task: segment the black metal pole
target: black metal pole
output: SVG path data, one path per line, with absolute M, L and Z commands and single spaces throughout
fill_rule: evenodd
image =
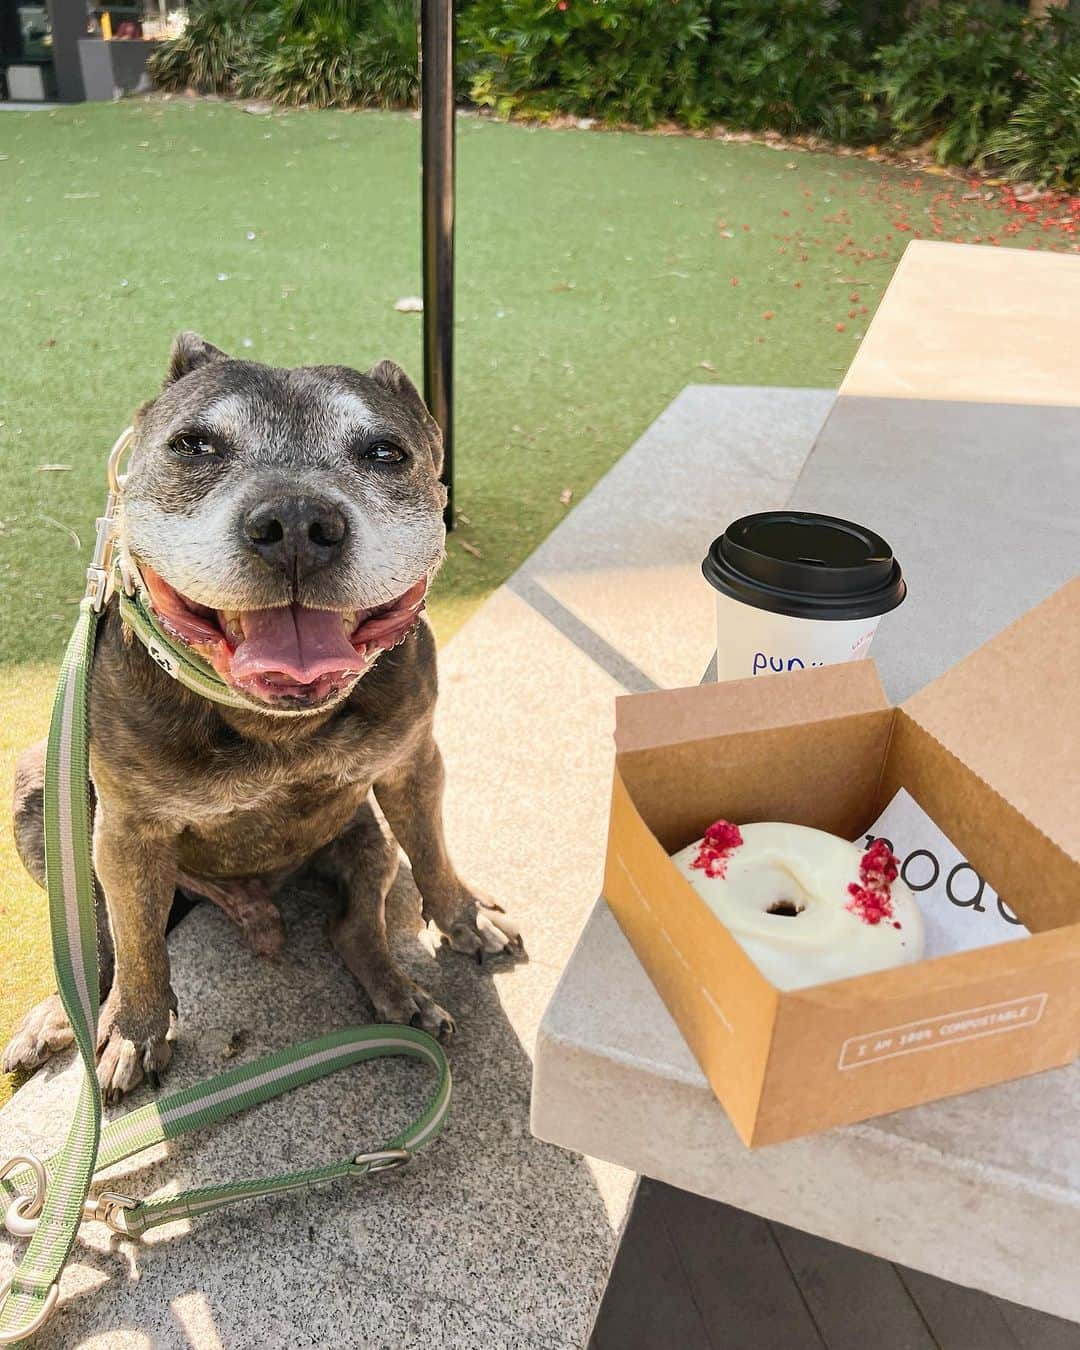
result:
M 454 57 L 454 0 L 421 0 L 420 67 L 421 71 L 422 197 L 424 334 L 424 386 L 426 403 L 442 430 L 445 456 L 443 478 L 448 490 L 446 525 L 454 528 L 453 419 L 454 185 L 455 163 Z

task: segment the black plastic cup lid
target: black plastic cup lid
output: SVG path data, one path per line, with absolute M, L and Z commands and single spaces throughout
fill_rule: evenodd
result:
M 701 567 L 705 577 L 716 590 L 748 605 L 795 617 L 823 620 L 848 620 L 877 616 L 898 607 L 906 596 L 906 586 L 899 565 L 885 539 L 865 527 L 836 517 L 797 511 L 776 511 L 752 514 L 734 521 L 713 543 Z

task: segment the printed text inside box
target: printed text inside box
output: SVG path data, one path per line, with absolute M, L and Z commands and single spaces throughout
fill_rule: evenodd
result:
M 849 1038 L 843 1043 L 838 1064 L 840 1070 L 852 1069 L 887 1058 L 941 1047 L 1034 1025 L 1041 1019 L 1047 1000 L 1045 992 L 981 1007 L 959 1011 Z

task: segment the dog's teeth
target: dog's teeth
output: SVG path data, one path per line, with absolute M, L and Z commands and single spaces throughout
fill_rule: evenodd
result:
M 238 644 L 244 640 L 244 634 L 239 611 L 218 611 L 218 618 L 219 623 L 227 637 L 233 642 Z
M 356 629 L 359 611 L 354 610 L 349 612 L 342 613 L 341 618 L 342 626 L 346 633 L 350 634 Z

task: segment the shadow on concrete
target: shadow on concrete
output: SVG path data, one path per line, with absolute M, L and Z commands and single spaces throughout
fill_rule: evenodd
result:
M 246 1203 L 201 1221 L 163 1226 L 137 1246 L 94 1224 L 84 1227 L 65 1281 L 60 1309 L 39 1343 L 42 1347 L 331 1345 L 436 1350 L 440 1347 L 571 1347 L 584 1346 L 614 1253 L 615 1235 L 595 1179 L 583 1159 L 531 1139 L 528 1123 L 532 1063 L 520 1035 L 531 1041 L 551 979 L 527 964 L 478 966 L 446 948 L 433 955 L 420 944 L 419 900 L 405 867 L 388 902 L 397 959 L 457 1018 L 458 1033 L 450 1049 L 456 1096 L 444 1134 L 408 1168 L 355 1184 L 337 1183 L 300 1195 Z M 371 1008 L 332 950 L 325 931 L 331 903 L 323 897 L 293 894 L 281 904 L 289 936 L 284 955 L 273 964 L 254 957 L 219 910 L 200 904 L 169 936 L 182 1022 L 177 1052 L 164 1086 L 170 1091 L 298 1039 L 371 1018 Z M 112 1184 L 138 1195 L 260 1174 L 348 1155 L 386 1140 L 418 1109 L 431 1083 L 419 1065 L 388 1060 L 351 1069 L 113 1169 Z M 67 1061 L 32 1078 L 1 1116 L 4 1150 L 30 1142 L 56 1147 L 78 1080 Z M 127 1109 L 150 1099 L 141 1089 Z

